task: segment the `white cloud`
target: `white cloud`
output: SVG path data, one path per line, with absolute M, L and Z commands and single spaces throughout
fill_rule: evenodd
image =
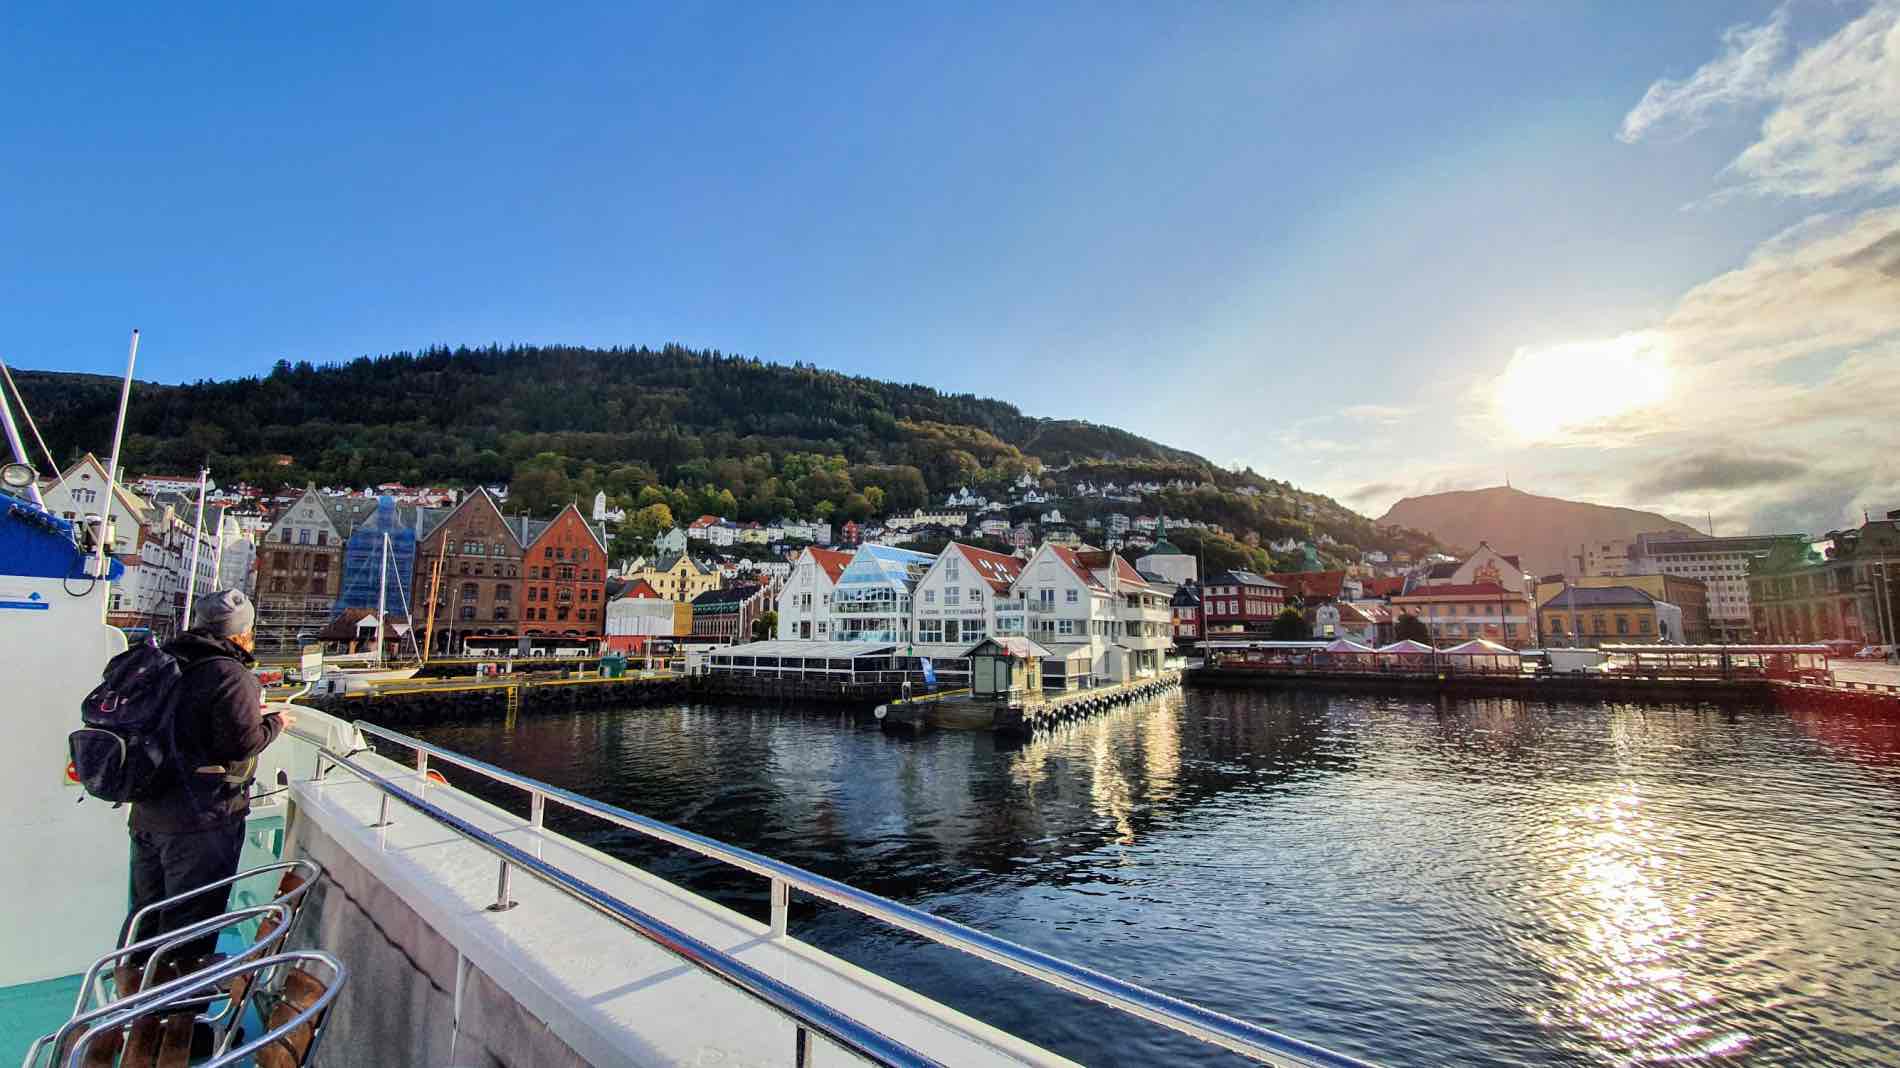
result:
M 1714 513 L 1726 522 L 1764 529 L 1824 529 L 1857 518 L 1862 506 L 1880 512 L 1900 505 L 1900 393 L 1900 206 L 1809 220 L 1763 243 L 1742 266 L 1689 290 L 1657 327 L 1621 337 L 1520 350 L 1502 373 L 1473 387 L 1495 405 L 1487 419 L 1494 441 L 1505 426 L 1548 451 L 1600 448 L 1599 463 L 1622 477 L 1625 503 L 1677 514 Z M 1521 405 L 1545 398 L 1554 413 L 1527 419 Z M 1667 359 L 1666 374 L 1652 378 L 1650 361 Z
M 1704 126 L 1714 111 L 1766 100 L 1776 79 L 1776 69 L 1787 48 L 1788 9 L 1785 4 L 1760 26 L 1738 25 L 1723 32 L 1723 52 L 1685 80 L 1661 79 L 1652 84 L 1637 105 L 1626 116 L 1618 136 L 1627 143 L 1637 141 L 1659 126 L 1691 132 Z
M 1769 108 L 1756 139 L 1724 171 L 1735 184 L 1726 192 L 1809 198 L 1900 192 L 1900 58 L 1900 0 L 1875 0 L 1866 11 L 1820 42 L 1790 51 L 1786 3 L 1761 25 L 1733 27 L 1723 35 L 1723 52 L 1684 81 L 1665 79 L 1655 82 L 1623 121 L 1618 137 L 1629 143 L 1662 131 L 1692 132 L 1708 124 L 1716 112 L 1760 104 Z
M 1347 419 L 1386 425 L 1394 424 L 1411 415 L 1415 409 L 1408 407 L 1374 404 L 1362 404 L 1344 407 L 1338 414 Z

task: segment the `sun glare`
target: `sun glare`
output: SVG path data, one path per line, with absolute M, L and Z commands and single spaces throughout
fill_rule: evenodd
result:
M 1608 339 L 1565 343 L 1538 349 L 1519 349 L 1494 384 L 1493 401 L 1497 417 L 1520 437 L 1528 441 L 1558 441 L 1566 435 L 1661 403 L 1669 395 L 1670 375 L 1663 339 L 1656 332 L 1639 332 Z

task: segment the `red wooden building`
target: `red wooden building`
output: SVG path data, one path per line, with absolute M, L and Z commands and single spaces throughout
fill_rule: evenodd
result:
M 543 528 L 529 545 L 523 558 L 525 597 L 522 607 L 521 634 L 526 639 L 584 639 L 596 643 L 604 632 L 605 584 L 608 551 L 600 535 L 572 503 Z

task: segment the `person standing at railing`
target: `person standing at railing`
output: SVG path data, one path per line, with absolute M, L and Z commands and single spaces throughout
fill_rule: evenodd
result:
M 178 661 L 182 673 L 174 700 L 175 752 L 184 759 L 154 795 L 133 804 L 129 821 L 132 850 L 132 911 L 236 874 L 250 802 L 249 789 L 258 756 L 295 721 L 294 713 L 263 714 L 262 688 L 252 671 L 255 610 L 242 591 L 226 590 L 206 596 L 195 605 L 193 626 L 162 647 Z M 228 894 L 211 892 L 162 910 L 156 928 L 133 933 L 135 939 L 186 926 L 225 912 Z M 187 960 L 211 953 L 214 936 L 187 946 L 176 959 Z

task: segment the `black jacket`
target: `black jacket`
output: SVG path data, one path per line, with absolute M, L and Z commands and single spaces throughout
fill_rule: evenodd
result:
M 249 667 L 252 656 L 227 639 L 188 630 L 166 644 L 163 649 L 179 659 L 183 672 L 176 724 L 178 750 L 188 764 L 158 796 L 133 804 L 129 823 L 133 830 L 172 833 L 199 830 L 245 816 L 249 809 L 248 791 L 237 784 L 249 778 L 256 758 L 284 729 L 280 716 L 262 714 L 262 689 Z M 223 771 L 200 771 L 211 766 L 222 766 Z

